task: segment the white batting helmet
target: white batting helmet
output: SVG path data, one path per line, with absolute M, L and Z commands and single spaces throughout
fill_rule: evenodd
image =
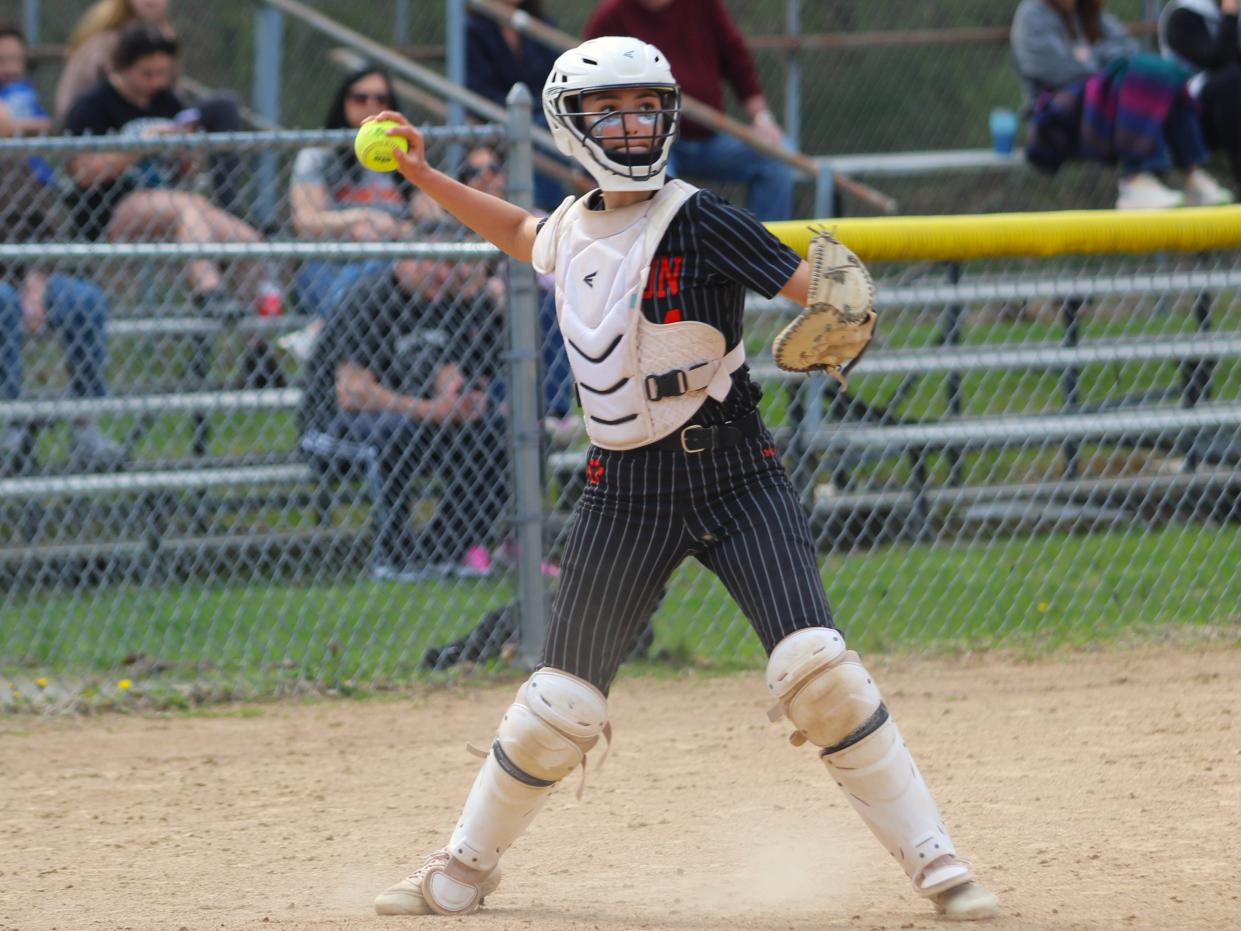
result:
M 673 141 L 677 138 L 680 120 L 680 90 L 665 56 L 654 46 L 632 37 L 601 37 L 587 41 L 561 55 L 554 63 L 542 93 L 543 105 L 548 124 L 559 151 L 577 160 L 595 179 L 602 190 L 652 190 L 662 187 Z M 597 134 L 616 113 L 587 113 L 582 105 L 583 94 L 604 90 L 633 87 L 654 89 L 660 96 L 661 108 L 657 111 L 640 111 L 651 124 L 650 146 L 640 151 L 629 151 L 626 147 L 605 149 Z

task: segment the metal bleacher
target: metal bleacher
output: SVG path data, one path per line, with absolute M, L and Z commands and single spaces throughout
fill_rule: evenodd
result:
M 794 474 L 818 521 L 846 520 L 861 513 L 898 513 L 908 536 L 922 540 L 932 533 L 930 515 L 937 510 L 959 513 L 981 508 L 999 519 L 1024 516 L 1037 503 L 1044 518 L 1063 506 L 1072 518 L 1087 513 L 1104 520 L 1110 507 L 1158 491 L 1209 495 L 1241 487 L 1237 469 L 1212 466 L 1235 463 L 1236 444 L 1215 434 L 1241 427 L 1241 402 L 1213 402 L 1200 381 L 1188 378 L 1180 393 L 1132 408 L 1090 410 L 1072 397 L 1072 374 L 1086 365 L 1176 363 L 1193 368 L 1218 359 L 1241 357 L 1241 331 L 1201 332 L 1079 342 L 1075 334 L 1061 345 L 1024 343 L 946 344 L 916 349 L 874 348 L 861 362 L 854 377 L 951 375 L 1018 369 L 1059 370 L 1067 375 L 1062 409 L 1054 413 L 968 417 L 955 414 L 928 422 L 833 421 L 822 411 L 806 411 L 779 430 L 791 454 L 810 464 Z M 0 503 L 15 509 L 33 502 L 217 493 L 255 486 L 319 510 L 320 534 L 356 534 L 359 526 L 325 527 L 317 498 L 322 478 L 291 449 L 265 460 L 206 458 L 176 463 L 138 462 L 115 474 L 47 474 L 0 477 Z M 949 311 L 980 302 L 1048 300 L 1066 302 L 1158 292 L 1205 293 L 1241 288 L 1241 268 L 1080 275 L 1055 272 L 1039 275 L 977 277 L 905 284 L 880 281 L 878 300 L 884 312 L 933 307 Z M 76 417 L 184 415 L 202 419 L 224 414 L 296 411 L 302 396 L 299 388 L 240 389 L 187 383 L 184 390 L 123 394 L 100 399 L 32 398 L 0 403 L 0 421 L 61 421 Z M 952 482 L 937 486 L 928 479 L 927 457 L 1030 444 L 1062 444 L 1064 475 L 1053 481 L 976 485 Z M 986 150 L 821 157 L 815 160 L 820 183 L 861 175 L 878 177 L 999 170 L 1025 170 L 1020 156 L 1002 156 Z M 1187 457 L 1179 473 L 1108 477 L 1080 476 L 1073 467 L 1076 445 L 1091 442 L 1148 447 L 1173 446 Z M 274 327 L 291 328 L 304 321 L 225 321 L 180 313 L 113 317 L 107 331 L 113 340 L 158 336 L 204 340 Z M 908 478 L 903 487 L 871 487 L 848 477 L 858 461 L 908 458 Z M 585 451 L 580 447 L 551 453 L 549 470 L 566 484 L 584 467 Z M 759 354 L 749 364 L 758 381 L 787 387 L 806 380 L 777 370 L 768 355 Z M 787 303 L 751 300 L 747 309 L 752 319 L 791 312 Z M 164 545 L 158 533 L 147 530 L 145 547 Z M 216 249 L 221 256 L 237 257 L 245 246 Z M 292 12 L 301 5 L 283 0 L 271 5 Z M 235 539 L 220 535 L 221 545 L 235 545 Z M 130 547 L 131 541 L 116 540 L 114 548 Z M 151 255 L 171 250 L 144 246 Z M 1203 440 L 1186 445 L 1186 433 Z M 417 73 L 397 70 L 412 80 Z

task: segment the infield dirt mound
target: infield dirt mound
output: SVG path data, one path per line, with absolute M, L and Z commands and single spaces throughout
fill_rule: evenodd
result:
M 761 672 L 724 677 L 622 678 L 611 696 L 616 744 L 603 770 L 590 769 L 584 798 L 575 800 L 576 775 L 555 794 L 534 828 L 505 858 L 507 877 L 484 911 L 467 919 L 385 919 L 371 915 L 371 898 L 446 839 L 478 763 L 462 748 L 467 739 L 484 746 L 516 686 L 467 687 L 392 701 L 269 705 L 199 716 L 0 720 L 0 928 L 7 930 L 396 929 L 410 927 L 586 931 L 620 929 L 917 929 L 942 927 L 845 802 L 810 750 L 785 743 L 786 726 L 768 725 Z M 1028 663 L 991 655 L 952 660 L 874 659 L 870 663 L 960 845 L 1005 907 L 990 929 L 1223 929 L 1241 926 L 1241 893 L 1235 853 L 1241 832 L 1241 736 L 1233 726 L 1241 707 L 1241 649 L 1160 648 L 1057 656 Z

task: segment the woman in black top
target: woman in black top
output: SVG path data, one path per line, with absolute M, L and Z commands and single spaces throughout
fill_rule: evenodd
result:
M 73 158 L 70 167 L 76 190 L 73 196 L 74 220 L 82 235 L 92 240 L 105 236 L 112 241 L 155 240 L 186 243 L 259 241 L 260 236 L 249 224 L 219 208 L 201 194 L 174 187 L 193 169 L 187 160 L 131 151 L 86 153 Z M 146 137 L 181 134 L 194 128 L 195 112 L 186 109 L 171 88 L 179 49 L 177 40 L 151 24 L 134 24 L 122 33 L 108 77 L 76 100 L 65 119 L 66 132 L 73 135 L 114 134 Z M 240 262 L 236 265 L 259 309 L 267 315 L 279 312 L 281 296 L 265 263 Z M 214 262 L 202 258 L 189 263 L 188 276 L 196 300 L 204 305 L 216 305 L 223 296 L 224 275 Z

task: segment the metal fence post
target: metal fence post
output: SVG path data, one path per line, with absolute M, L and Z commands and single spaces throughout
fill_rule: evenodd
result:
M 1069 297 L 1062 303 L 1061 316 L 1064 327 L 1062 345 L 1066 347 L 1076 347 L 1080 344 L 1081 328 L 1080 312 L 1087 301 L 1079 297 Z M 1061 385 L 1064 396 L 1063 410 L 1067 413 L 1077 412 L 1081 406 L 1080 378 L 1081 370 L 1074 366 L 1067 366 L 1061 372 Z M 1080 443 L 1070 440 L 1062 444 L 1063 466 L 1062 475 L 1070 480 L 1079 476 L 1079 464 Z
M 964 308 L 959 302 L 946 306 L 941 335 L 941 345 L 953 347 L 962 345 Z M 945 380 L 946 406 L 948 417 L 959 418 L 962 414 L 963 409 L 962 394 L 962 377 L 960 372 L 947 372 Z M 948 450 L 945 455 L 949 465 L 948 486 L 957 487 L 961 484 L 963 473 L 960 454 L 958 450 Z M 949 262 L 946 277 L 951 285 L 958 285 L 961 279 L 962 267 L 960 262 Z
M 277 8 L 264 3 L 256 9 L 255 20 L 254 104 L 259 114 L 274 124 L 280 124 L 280 112 L 284 13 Z M 276 216 L 277 176 L 277 157 L 274 153 L 266 152 L 259 155 L 258 182 L 256 189 L 256 210 L 260 225 L 269 227 L 274 224 Z
M 539 351 L 538 298 L 533 269 L 522 263 L 511 263 L 509 281 L 510 295 L 509 318 L 510 349 L 509 360 L 510 428 L 513 464 L 515 524 L 518 545 L 517 568 L 520 634 L 518 661 L 530 669 L 540 660 L 546 624 L 546 595 L 541 570 L 543 542 L 543 503 L 542 498 L 538 355 Z M 510 137 L 508 168 L 508 198 L 512 203 L 529 211 L 533 205 L 533 185 L 531 93 L 522 83 L 513 86 L 506 99 Z
M 446 76 L 454 83 L 462 87 L 467 87 L 467 69 L 465 40 L 466 26 L 466 0 L 447 0 L 445 45 L 446 49 Z M 453 143 L 448 148 L 445 160 L 451 171 L 456 172 L 464 162 L 465 151 L 459 143 Z M 450 126 L 461 126 L 466 119 L 464 108 L 461 103 L 450 99 L 447 103 L 447 121 Z
M 787 143 L 793 150 L 800 151 L 801 84 L 802 80 L 801 56 L 798 50 L 789 50 L 786 57 L 786 96 L 784 110 L 784 126 Z M 801 0 L 788 0 L 786 12 L 786 34 L 790 37 L 799 36 L 801 32 Z
M 409 0 L 396 0 L 394 19 L 393 40 L 394 44 L 403 46 L 409 44 L 410 30 L 410 15 Z
M 36 45 L 40 40 L 40 0 L 23 0 L 23 30 L 28 45 Z
M 1160 15 L 1160 9 L 1162 5 L 1161 0 L 1143 0 L 1143 21 L 1150 23 L 1157 23 Z M 1159 51 L 1159 42 L 1157 34 L 1146 38 L 1144 44 L 1149 48 L 1157 52 Z
M 446 11 L 446 76 L 453 82 L 464 87 L 467 82 L 465 44 L 466 18 L 465 0 L 448 0 Z M 464 122 L 464 107 L 456 100 L 448 100 L 449 125 L 458 125 Z
M 835 182 L 835 172 L 829 160 L 825 159 L 816 159 L 817 175 L 815 182 L 814 203 L 813 214 L 814 218 L 825 218 L 843 215 Z

